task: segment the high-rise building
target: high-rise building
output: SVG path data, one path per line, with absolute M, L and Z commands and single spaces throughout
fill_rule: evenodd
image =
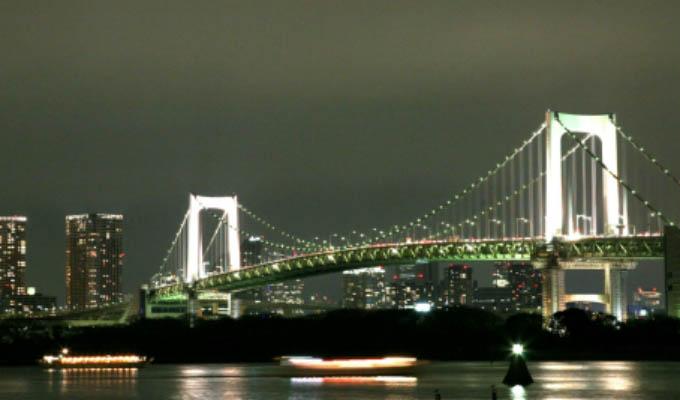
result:
M 26 290 L 25 282 L 26 262 L 26 217 L 22 216 L 2 216 L 0 219 L 0 298 L 9 296 L 26 295 Z
M 436 262 L 427 264 L 411 265 L 405 265 L 396 267 L 393 272 L 387 273 L 386 293 L 387 295 L 388 307 L 399 309 L 413 309 L 416 302 L 421 303 L 427 303 L 432 307 L 436 307 L 439 303 L 439 266 Z
M 378 267 L 343 271 L 341 281 L 343 296 L 343 308 L 366 309 L 375 309 L 384 308 L 387 303 L 387 298 L 385 284 L 385 273 L 384 268 Z
M 282 283 L 266 285 L 264 288 L 263 297 L 265 302 L 271 303 L 290 304 L 296 304 L 300 305 L 304 303 L 303 293 L 304 289 L 304 282 L 300 279 L 294 279 L 296 280 L 287 281 Z
M 122 301 L 123 297 L 122 287 L 123 251 L 123 215 L 97 213 L 93 214 L 70 215 L 66 217 L 66 302 L 69 309 L 81 310 Z
M 494 281 L 496 287 L 510 287 L 512 294 L 514 307 L 516 311 L 529 312 L 540 312 L 542 305 L 542 274 L 533 267 L 531 263 L 523 262 L 500 262 L 496 263 L 496 269 L 494 275 Z
M 262 262 L 263 248 L 264 244 L 263 237 L 255 236 L 251 236 L 241 244 L 241 248 L 242 266 L 250 266 L 258 264 Z
M 467 265 L 455 264 L 449 264 L 445 271 L 446 275 L 443 283 L 442 292 L 443 306 L 468 305 L 473 305 L 474 287 L 472 277 L 472 268 Z

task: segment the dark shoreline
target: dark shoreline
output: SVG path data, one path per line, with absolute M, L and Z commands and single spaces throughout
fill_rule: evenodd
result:
M 617 323 L 607 316 L 587 314 L 580 310 L 568 310 L 555 315 L 554 333 L 544 330 L 540 316 L 532 314 L 518 314 L 505 319 L 482 310 L 461 307 L 424 314 L 401 310 L 363 311 L 359 310 L 338 310 L 319 315 L 291 318 L 267 316 L 198 321 L 193 329 L 184 320 L 140 320 L 128 325 L 90 328 L 72 328 L 37 320 L 0 320 L 0 365 L 31 365 L 43 355 L 56 353 L 63 347 L 69 347 L 74 354 L 106 354 L 135 353 L 154 357 L 157 364 L 267 362 L 283 354 L 308 354 L 324 357 L 363 357 L 393 355 L 414 356 L 424 360 L 443 361 L 506 361 L 511 343 L 522 342 L 527 349 L 527 359 L 534 361 L 680 361 L 680 324 L 677 319 L 662 317 Z

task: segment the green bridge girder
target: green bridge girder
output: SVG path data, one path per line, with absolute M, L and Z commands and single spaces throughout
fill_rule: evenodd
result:
M 567 260 L 576 259 L 617 260 L 633 260 L 656 259 L 663 259 L 665 255 L 664 236 L 630 236 L 628 237 L 611 237 L 591 238 L 572 241 L 557 242 L 556 247 L 559 253 L 559 258 Z
M 663 236 L 637 236 L 633 237 L 605 237 L 585 238 L 577 240 L 557 240 L 548 245 L 541 239 L 454 241 L 425 241 L 412 243 L 384 244 L 367 247 L 350 248 L 304 255 L 278 261 L 270 262 L 208 277 L 190 284 L 177 284 L 156 289 L 153 296 L 157 300 L 174 298 L 191 290 L 219 290 L 229 292 L 244 290 L 260 286 L 316 275 L 368 267 L 394 265 L 425 263 L 433 261 L 458 262 L 481 261 L 527 261 L 551 257 L 562 259 L 598 259 L 607 260 L 618 259 L 625 260 L 662 259 L 664 255 L 664 247 Z

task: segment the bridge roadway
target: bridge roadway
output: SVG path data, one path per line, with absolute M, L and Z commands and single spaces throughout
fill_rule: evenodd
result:
M 310 276 L 368 267 L 425 263 L 434 261 L 455 262 L 486 261 L 529 261 L 539 259 L 573 260 L 584 259 L 593 260 L 622 260 L 663 259 L 665 255 L 664 235 L 649 236 L 627 236 L 589 237 L 555 240 L 547 245 L 542 238 L 517 238 L 501 240 L 446 240 L 438 241 L 428 240 L 404 243 L 388 243 L 324 251 L 264 263 L 206 277 L 191 283 L 179 283 L 157 288 L 151 293 L 154 300 L 159 301 L 180 296 L 191 291 L 214 290 L 233 292 Z

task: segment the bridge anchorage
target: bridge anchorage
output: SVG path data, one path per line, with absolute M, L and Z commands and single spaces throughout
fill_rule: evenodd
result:
M 566 114 L 549 110 L 539 128 L 491 169 L 438 206 L 405 224 L 367 231 L 316 235 L 313 239 L 304 239 L 275 226 L 236 201 L 236 197 L 214 197 L 190 195 L 189 207 L 158 272 L 152 278 L 147 298 L 147 316 L 154 317 L 188 312 L 237 315 L 240 308 L 231 293 L 289 280 L 364 267 L 413 264 L 432 261 L 460 262 L 481 261 L 530 261 L 543 272 L 543 316 L 548 318 L 571 301 L 591 301 L 603 303 L 607 311 L 623 321 L 627 315 L 626 274 L 637 267 L 640 260 L 663 260 L 667 277 L 666 294 L 668 314 L 680 317 L 680 235 L 673 218 L 680 216 L 666 183 L 674 190 L 680 190 L 680 180 L 622 130 L 613 114 L 591 115 Z M 573 270 L 601 270 L 604 275 L 603 293 L 585 295 L 567 294 L 564 288 L 564 275 Z M 205 234 L 200 215 L 210 215 L 217 228 Z M 204 244 L 203 236 L 211 238 Z

